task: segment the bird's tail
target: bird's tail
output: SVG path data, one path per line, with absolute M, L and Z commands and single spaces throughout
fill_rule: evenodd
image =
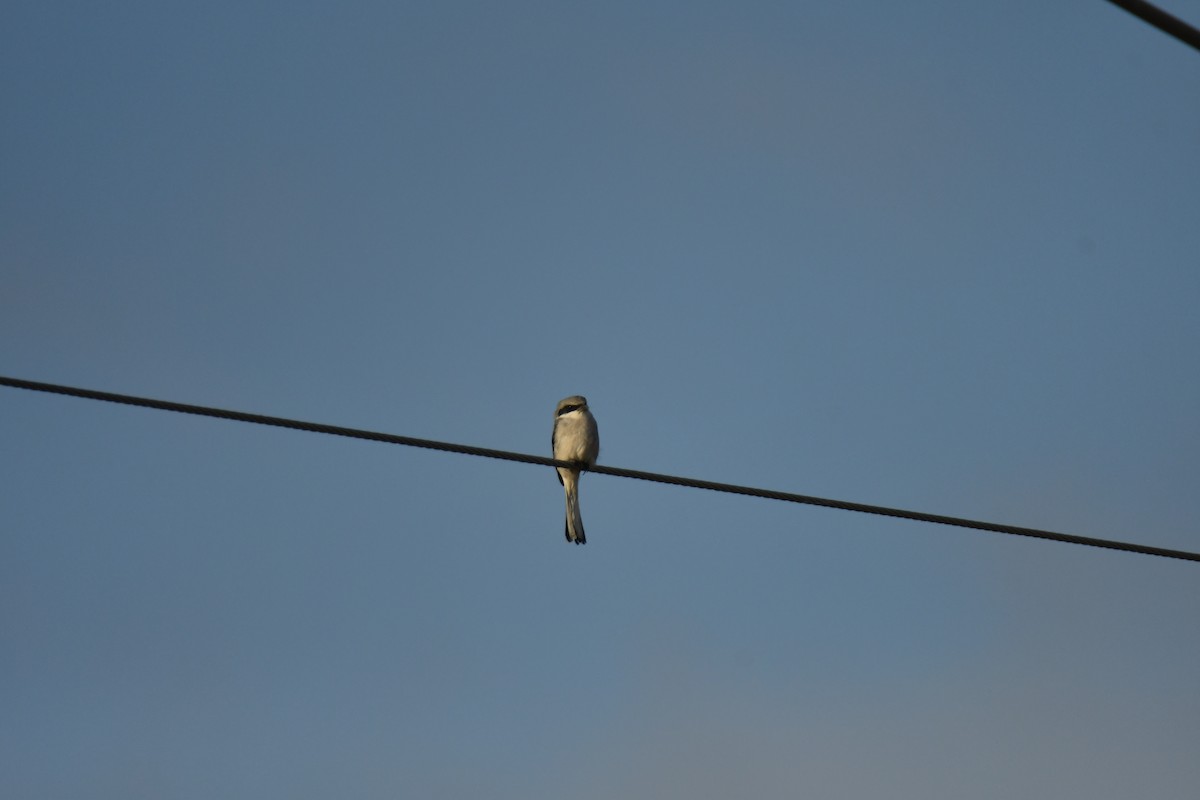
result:
M 577 487 L 578 487 L 578 475 L 573 478 L 564 481 L 566 496 L 566 506 L 565 537 L 568 542 L 573 542 L 578 545 L 587 543 L 579 507 Z

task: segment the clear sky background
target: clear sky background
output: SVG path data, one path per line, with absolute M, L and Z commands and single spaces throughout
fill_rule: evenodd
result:
M 556 401 L 581 392 L 600 421 L 601 463 L 1191 550 L 1200 550 L 1200 55 L 1106 2 L 241 3 L 10 2 L 0 14 L 0 374 L 545 455 Z M 1200 565 L 589 475 L 581 483 L 587 548 L 564 543 L 562 490 L 550 469 L 0 389 L 0 795 L 12 798 L 671 798 L 1189 798 L 1200 782 Z M 1172 0 L 1165 8 L 1200 24 L 1200 1 Z

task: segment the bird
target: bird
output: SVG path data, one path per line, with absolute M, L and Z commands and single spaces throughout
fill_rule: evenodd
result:
M 587 468 L 594 466 L 599 453 L 599 438 L 597 424 L 589 409 L 586 397 L 574 394 L 559 401 L 556 408 L 552 436 L 552 453 L 556 460 L 576 462 Z M 559 482 L 564 486 L 566 501 L 565 536 L 567 541 L 579 545 L 586 544 L 586 538 L 578 504 L 578 483 L 581 476 L 579 469 L 556 467 Z

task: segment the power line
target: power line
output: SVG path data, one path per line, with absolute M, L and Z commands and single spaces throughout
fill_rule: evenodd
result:
M 1200 553 L 1176 550 L 954 517 L 858 503 L 600 465 L 595 465 L 588 472 L 673 485 L 898 518 L 1004 534 L 1015 535 L 1169 558 L 1200 562 Z M 546 457 L 437 441 L 230 410 L 146 398 L 0 376 L 0 385 L 28 390 L 290 429 L 553 467 L 573 467 L 574 463 Z
M 1200 51 L 1200 31 L 1182 20 L 1170 14 L 1143 0 L 1109 0 L 1109 1 L 1153 26 L 1196 49 Z

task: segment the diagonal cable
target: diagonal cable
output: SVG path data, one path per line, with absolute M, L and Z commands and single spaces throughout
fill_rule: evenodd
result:
M 1108 1 L 1158 29 L 1195 49 L 1200 50 L 1200 30 L 1144 0 L 1110 0 Z
M 1021 536 L 1169 558 L 1200 562 L 1200 553 L 1177 550 L 955 517 L 831 499 L 799 494 L 600 465 L 594 465 L 588 472 L 673 485 L 898 518 L 996 533 Z M 576 463 L 540 456 L 471 446 L 217 408 L 173 402 L 0 376 L 0 385 L 27 390 L 290 429 L 553 467 L 574 467 Z

